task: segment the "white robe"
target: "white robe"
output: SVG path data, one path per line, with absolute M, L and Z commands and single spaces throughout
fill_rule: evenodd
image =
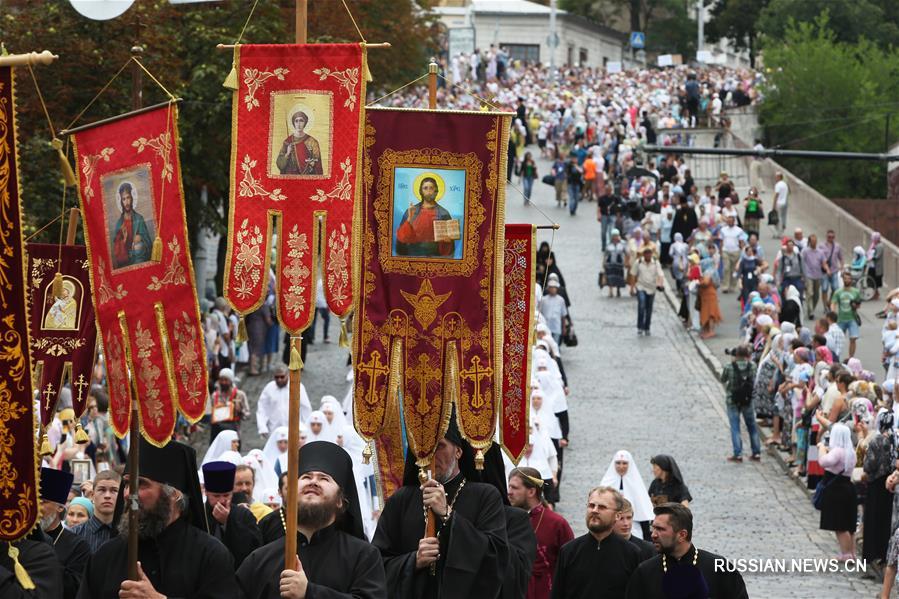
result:
M 270 381 L 263 389 L 259 398 L 256 416 L 258 430 L 260 435 L 267 434 L 281 426 L 288 426 L 289 414 L 289 384 L 279 388 L 275 381 Z M 311 402 L 304 386 L 300 385 L 300 421 L 306 423 L 312 411 Z
M 632 455 L 627 450 L 620 450 L 614 455 L 600 484 L 602 486 L 608 486 L 620 491 L 623 495 L 633 506 L 635 522 L 652 521 L 654 517 L 653 506 L 644 483 Z M 628 470 L 624 477 L 619 476 L 614 466 L 617 460 L 629 462 Z M 642 539 L 642 531 L 640 526 L 634 526 L 631 533 Z

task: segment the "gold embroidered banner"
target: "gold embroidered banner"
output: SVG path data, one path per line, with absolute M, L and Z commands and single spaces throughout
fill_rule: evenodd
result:
M 127 376 L 130 370 L 140 407 L 141 432 L 148 441 L 159 446 L 166 444 L 173 433 L 178 409 L 191 423 L 200 419 L 206 410 L 207 386 L 205 347 L 187 239 L 178 147 L 177 108 L 171 104 L 82 130 L 73 135 L 80 196 L 98 325 L 105 353 L 110 401 L 110 421 L 117 435 L 124 436 L 129 430 L 132 387 Z M 154 258 L 154 243 L 161 252 L 158 261 Z
M 504 172 L 510 116 L 503 113 L 400 110 L 372 108 L 367 110 L 363 159 L 364 199 L 357 222 L 358 228 L 361 296 L 354 320 L 354 416 L 358 432 L 369 441 L 377 437 L 385 426 L 386 407 L 402 389 L 404 418 L 409 445 L 420 465 L 427 465 L 455 404 L 459 429 L 479 454 L 492 444 L 502 384 L 502 348 Z
M 263 304 L 267 294 L 274 221 L 277 217 L 278 235 L 276 282 L 277 314 L 285 329 L 296 334 L 311 325 L 315 309 L 316 266 L 321 259 L 326 301 L 331 311 L 342 317 L 351 310 L 353 298 L 351 259 L 353 211 L 357 193 L 361 125 L 365 92 L 365 50 L 362 44 L 307 44 L 299 45 L 241 45 L 234 51 L 239 83 L 233 99 L 231 181 L 227 255 L 224 279 L 224 296 L 240 315 L 251 312 Z
M 28 323 L 26 307 L 25 260 L 22 235 L 17 156 L 17 140 L 13 70 L 9 67 L 0 67 L 0 305 L 2 309 L 0 320 L 0 541 L 15 541 L 27 534 L 35 524 L 38 515 L 37 472 L 38 457 L 35 436 L 30 359 L 28 349 Z

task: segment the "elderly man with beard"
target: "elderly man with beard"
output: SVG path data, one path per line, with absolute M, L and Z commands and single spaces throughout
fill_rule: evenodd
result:
M 633 574 L 627 588 L 627 599 L 667 599 L 683 597 L 706 597 L 736 599 L 748 599 L 748 595 L 741 575 L 722 557 L 696 548 L 692 543 L 692 533 L 693 521 L 691 511 L 680 503 L 665 503 L 654 508 L 655 518 L 652 525 L 652 541 L 660 554 L 641 563 Z
M 300 453 L 297 507 L 297 554 L 295 563 L 289 568 L 284 567 L 284 538 L 278 539 L 253 552 L 238 569 L 237 579 L 244 599 L 387 599 L 384 572 L 378 551 L 368 543 L 363 531 L 363 524 L 352 467 L 352 458 L 340 447 L 325 440 L 306 444 Z
M 510 570 L 510 553 L 503 498 L 506 494 L 505 476 L 499 449 L 496 445 L 486 452 L 483 471 L 476 470 L 473 450 L 460 434 L 453 413 L 444 437 L 439 440 L 434 456 L 434 477 L 421 484 L 418 480 L 418 470 L 411 450 L 407 455 L 403 484 L 385 503 L 373 540 L 384 560 L 389 596 L 393 599 L 493 599 L 497 597 Z M 424 510 L 431 510 L 436 518 L 437 536 L 424 538 L 425 522 Z
M 221 461 L 213 461 L 203 465 L 206 518 L 210 534 L 221 541 L 228 549 L 234 559 L 236 569 L 251 552 L 262 546 L 262 536 L 252 512 L 248 509 L 232 503 L 236 468 L 233 463 Z
M 86 541 L 61 525 L 66 513 L 66 504 L 73 480 L 73 474 L 42 467 L 40 484 L 41 510 L 40 526 L 49 538 L 57 558 L 63 569 L 63 592 L 59 598 L 71 599 L 75 597 L 81 583 L 85 565 L 92 553 Z
M 629 579 L 640 563 L 640 553 L 636 546 L 613 532 L 623 507 L 623 496 L 612 487 L 596 487 L 588 494 L 586 521 L 588 533 L 564 545 L 559 554 L 552 590 L 552 599 L 624 598 Z
M 197 473 L 195 449 L 174 441 L 160 448 L 140 439 L 139 470 L 138 580 L 129 580 L 127 576 L 128 564 L 127 536 L 130 514 L 117 519 L 120 534 L 103 545 L 88 561 L 78 599 L 161 599 L 168 597 L 199 599 L 237 599 L 232 557 L 222 543 L 209 535 Z M 127 468 L 115 514 L 119 515 L 130 500 L 129 475 Z

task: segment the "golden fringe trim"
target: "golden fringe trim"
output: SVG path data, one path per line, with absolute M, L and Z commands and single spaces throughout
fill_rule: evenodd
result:
M 25 590 L 35 590 L 36 587 L 25 568 L 19 561 L 19 549 L 10 543 L 8 546 L 8 554 L 13 562 L 15 576 L 20 586 Z
M 86 444 L 90 442 L 90 439 L 88 435 L 84 430 L 80 422 L 76 422 L 76 429 L 74 437 L 76 444 Z
M 66 186 L 71 187 L 76 186 L 77 180 L 73 170 L 63 151 L 64 146 L 62 140 L 55 138 L 49 143 L 56 151 L 58 156 L 61 172 Z
M 304 363 L 303 363 L 300 350 L 295 346 L 292 345 L 290 352 L 290 358 L 288 367 L 290 371 L 298 371 L 304 369 Z
M 152 247 L 151 254 L 151 261 L 158 263 L 162 261 L 163 244 L 160 236 L 157 236 L 154 240 Z
M 242 314 L 239 319 L 236 338 L 236 343 L 245 343 L 248 339 L 248 335 L 244 316 Z
M 340 330 L 338 343 L 339 347 L 347 349 L 350 347 L 348 335 L 348 331 L 346 323 L 346 317 L 340 317 Z

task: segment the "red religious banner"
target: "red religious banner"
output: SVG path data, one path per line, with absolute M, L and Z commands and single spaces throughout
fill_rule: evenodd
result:
M 480 456 L 492 443 L 502 387 L 503 252 L 504 176 L 510 114 L 405 110 L 367 109 L 363 159 L 364 202 L 360 203 L 358 258 L 361 296 L 354 317 L 354 418 L 358 432 L 368 440 L 376 439 L 384 428 L 390 404 L 401 391 L 407 439 L 420 467 L 426 466 L 447 426 L 454 404 L 460 430 Z
M 179 158 L 176 108 L 172 103 L 73 133 L 78 174 L 78 182 L 98 325 L 107 365 L 111 425 L 120 437 L 128 432 L 132 392 L 136 392 L 140 407 L 141 432 L 149 442 L 162 446 L 169 440 L 175 424 L 177 409 L 192 423 L 204 415 L 207 393 L 204 338 L 201 327 L 192 266 L 188 250 Z
M 32 529 L 38 517 L 37 476 L 38 455 L 35 435 L 30 362 L 28 348 L 28 321 L 25 286 L 25 260 L 22 236 L 17 156 L 17 139 L 14 97 L 14 75 L 11 67 L 0 67 L 0 304 L 3 310 L 0 320 L 0 540 L 10 542 L 20 539 Z
M 330 310 L 344 317 L 353 305 L 351 250 L 353 243 L 353 211 L 357 193 L 361 126 L 365 93 L 365 50 L 362 44 L 307 44 L 301 45 L 241 45 L 234 51 L 239 83 L 233 97 L 231 191 L 224 286 L 226 299 L 241 315 L 256 310 L 268 295 L 273 225 L 277 221 L 278 242 L 276 283 L 279 321 L 294 334 L 308 327 L 314 315 L 316 268 L 321 255 L 322 281 Z
M 31 355 L 40 396 L 40 423 L 46 427 L 52 422 L 59 391 L 67 378 L 71 385 L 73 406 L 77 416 L 83 413 L 91 380 L 95 354 L 97 330 L 92 300 L 87 252 L 84 246 L 41 244 L 27 244 Z M 62 288 L 60 297 L 53 293 L 53 278 L 58 271 L 62 276 Z
M 531 369 L 531 349 L 535 315 L 535 226 L 528 224 L 505 224 L 504 277 L 503 363 L 502 400 L 500 415 L 500 443 L 513 463 L 517 464 L 523 454 L 529 438 L 529 428 Z

